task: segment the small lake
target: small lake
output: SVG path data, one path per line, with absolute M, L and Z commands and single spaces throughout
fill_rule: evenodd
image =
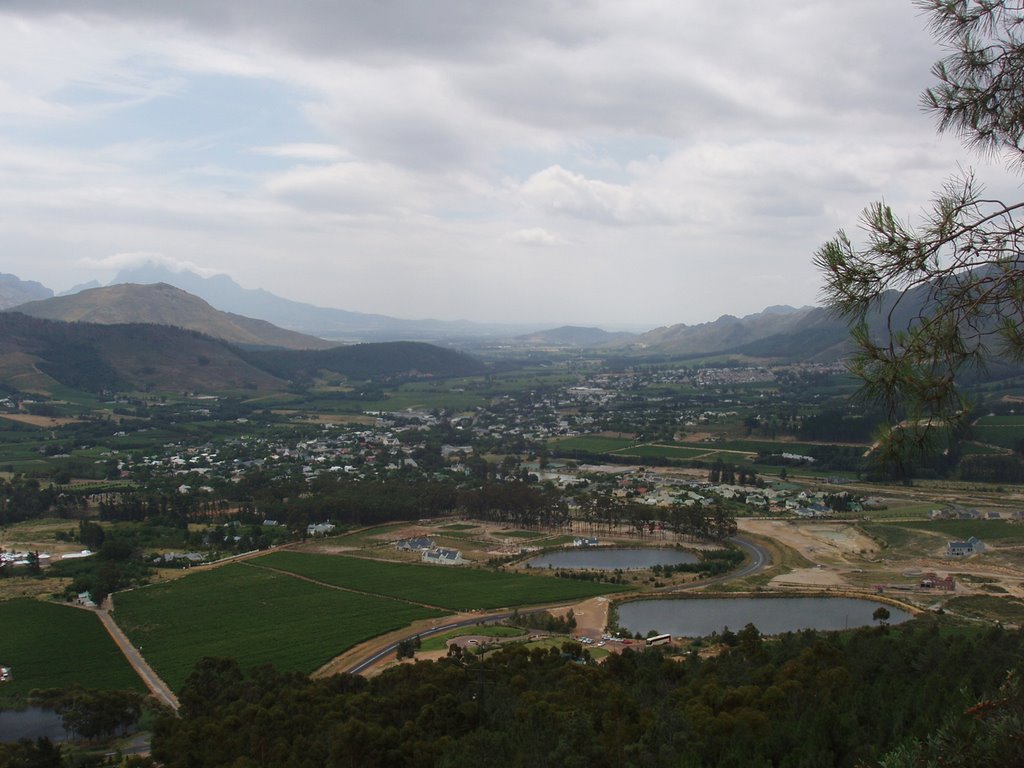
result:
M 568 549 L 541 555 L 530 560 L 526 564 L 533 568 L 556 568 L 605 570 L 626 569 L 644 569 L 659 565 L 695 564 L 701 561 L 693 552 L 672 548 L 629 548 L 595 547 Z
M 25 738 L 34 740 L 38 738 L 47 738 L 54 742 L 67 740 L 68 736 L 62 725 L 62 718 L 55 711 L 38 708 L 29 708 L 21 711 L 0 711 L 0 742 L 10 742 Z
M 617 607 L 619 625 L 630 632 L 645 635 L 651 630 L 683 637 L 702 637 L 727 628 L 735 632 L 751 622 L 764 634 L 771 635 L 806 629 L 829 631 L 874 625 L 873 613 L 882 603 L 864 599 L 795 597 L 787 598 L 654 599 L 621 603 Z M 889 624 L 899 624 L 913 617 L 910 613 L 885 604 L 890 613 Z

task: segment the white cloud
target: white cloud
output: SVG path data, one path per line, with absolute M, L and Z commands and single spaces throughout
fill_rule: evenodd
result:
M 113 254 L 109 256 L 97 258 L 86 257 L 78 260 L 77 265 L 88 269 L 105 270 L 121 270 L 149 265 L 156 265 L 177 273 L 190 271 L 208 277 L 219 274 L 221 270 L 196 264 L 190 261 L 182 260 L 157 252 L 128 252 Z
M 304 143 L 296 143 L 274 146 L 258 147 L 251 149 L 252 152 L 276 157 L 301 160 L 326 161 L 334 161 L 351 159 L 351 154 L 343 148 L 328 144 Z
M 520 188 L 520 192 L 526 202 L 542 210 L 612 224 L 665 224 L 679 221 L 685 218 L 683 212 L 676 207 L 671 200 L 657 199 L 646 194 L 642 188 L 590 179 L 559 166 L 552 166 L 531 176 Z
M 742 6 L 682 0 L 535 0 L 491 5 L 459 0 L 373 2 L 185 0 L 169 4 L 111 0 L 7 0 L 0 13 L 0 245 L 7 269 L 44 282 L 89 280 L 91 269 L 109 269 L 155 254 L 171 263 L 223 268 L 244 282 L 319 303 L 408 316 L 694 322 L 778 303 L 805 304 L 817 298 L 810 253 L 840 225 L 853 229 L 862 206 L 881 197 L 912 215 L 965 155 L 954 139 L 938 142 L 916 103 L 938 51 L 909 0 L 820 3 L 792 0 Z M 984 177 L 994 193 L 1017 190 L 995 166 Z M 697 275 L 702 285 L 730 287 L 730 292 L 684 290 Z M 770 275 L 773 279 L 737 281 L 735 275 Z
M 508 233 L 506 237 L 509 241 L 520 245 L 545 247 L 546 246 L 567 245 L 567 241 L 558 235 L 540 227 L 535 227 L 516 230 Z

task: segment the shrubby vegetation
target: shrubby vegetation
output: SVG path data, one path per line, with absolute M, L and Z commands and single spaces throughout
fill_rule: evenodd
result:
M 547 611 L 536 611 L 521 613 L 516 609 L 506 622 L 510 626 L 528 629 L 535 629 L 557 633 L 567 633 L 576 628 L 577 624 L 574 613 L 570 608 L 565 616 L 556 616 Z
M 106 691 L 88 689 L 76 684 L 66 688 L 34 691 L 30 698 L 31 705 L 53 710 L 61 716 L 64 728 L 75 737 L 90 740 L 126 733 L 135 726 L 142 714 L 144 698 L 141 694 L 131 691 L 116 690 Z
M 837 636 L 804 631 L 768 642 L 755 631 L 738 633 L 735 644 L 716 658 L 675 661 L 656 651 L 611 656 L 600 667 L 586 663 L 586 654 L 508 646 L 485 656 L 401 666 L 370 680 L 346 676 L 314 681 L 262 667 L 245 673 L 232 661 L 208 659 L 199 663 L 181 691 L 182 718 L 161 718 L 154 733 L 154 757 L 167 766 L 474 766 L 494 764 L 495 754 L 508 766 L 777 766 L 850 766 L 876 763 L 895 750 L 911 750 L 984 696 L 994 694 L 1024 650 L 1021 633 L 1002 630 L 941 629 L 936 623 L 915 623 L 899 628 L 871 628 Z M 985 751 L 989 765 L 1006 765 L 1004 748 L 1020 748 L 1004 736 Z M 1020 707 L 1019 694 L 1006 693 L 985 711 Z M 969 746 L 954 740 L 948 745 L 954 754 L 969 754 Z M 974 739 L 975 733 L 957 733 L 957 739 Z

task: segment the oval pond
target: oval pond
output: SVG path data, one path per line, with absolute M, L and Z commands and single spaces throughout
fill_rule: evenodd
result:
M 763 634 L 771 635 L 807 629 L 831 631 L 873 625 L 872 613 L 883 605 L 891 613 L 887 623 L 897 624 L 912 618 L 911 614 L 898 608 L 867 599 L 798 597 L 788 598 L 769 598 L 661 599 L 626 602 L 617 606 L 619 626 L 631 632 L 646 635 L 650 630 L 685 637 L 702 637 L 727 628 L 735 631 L 752 622 Z
M 541 555 L 526 562 L 531 568 L 557 568 L 610 570 L 621 569 L 625 570 L 650 568 L 656 565 L 694 564 L 699 562 L 699 558 L 691 552 L 685 550 L 672 548 L 632 548 L 594 547 L 562 550 Z

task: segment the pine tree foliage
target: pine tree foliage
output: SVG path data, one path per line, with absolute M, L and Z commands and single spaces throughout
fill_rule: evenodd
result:
M 999 357 L 1024 361 L 1024 202 L 1008 202 L 988 197 L 973 172 L 965 171 L 949 179 L 932 201 L 930 210 L 915 224 L 901 218 L 884 202 L 872 203 L 860 217 L 866 241 L 859 246 L 842 230 L 815 253 L 815 264 L 825 277 L 824 298 L 836 312 L 854 322 L 853 338 L 859 350 L 850 367 L 864 382 L 864 395 L 885 405 L 897 426 L 881 441 L 891 457 L 904 457 L 914 449 L 926 450 L 937 428 L 955 429 L 968 410 L 956 383 L 959 374 Z M 1005 156 L 1008 167 L 1024 171 L 1024 7 L 1008 0 L 917 0 L 929 19 L 933 34 L 949 51 L 932 69 L 938 83 L 923 93 L 922 106 L 937 118 L 939 132 L 955 132 L 970 149 Z M 886 333 L 882 339 L 868 327 L 881 311 Z

